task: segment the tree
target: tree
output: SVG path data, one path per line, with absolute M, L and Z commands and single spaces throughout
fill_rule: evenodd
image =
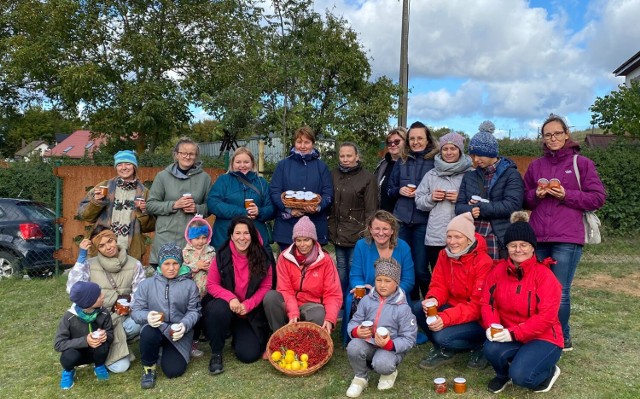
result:
M 610 131 L 617 135 L 629 135 L 633 137 L 640 137 L 640 80 L 632 81 L 631 88 L 621 84 L 617 91 L 613 91 L 609 94 L 602 97 L 597 97 L 594 103 L 590 108 L 592 115 L 591 123 L 598 126 L 608 132 Z
M 36 140 L 43 140 L 49 144 L 53 143 L 56 133 L 64 133 L 68 134 L 82 127 L 81 122 L 77 119 L 68 118 L 63 115 L 58 110 L 44 110 L 39 107 L 32 107 L 10 119 L 6 136 L 6 142 L 7 154 L 14 152 L 22 146 L 22 139 L 27 143 Z

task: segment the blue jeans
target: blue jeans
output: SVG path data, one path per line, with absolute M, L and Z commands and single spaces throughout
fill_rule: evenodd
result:
M 439 331 L 431 331 L 428 327 L 426 321 L 426 316 L 422 307 L 422 303 L 418 301 L 412 305 L 412 311 L 416 318 L 417 324 L 425 333 L 436 348 L 441 348 L 456 351 L 463 351 L 480 348 L 485 340 L 485 331 L 478 322 L 469 322 L 446 327 Z M 452 306 L 446 303 L 438 309 L 442 311 Z
M 559 319 L 562 326 L 563 334 L 565 341 L 571 339 L 569 322 L 571 305 L 570 296 L 571 287 L 578 264 L 581 258 L 583 247 L 580 245 L 568 243 L 538 243 L 536 254 L 539 259 L 550 257 L 557 261 L 556 265 L 551 265 L 551 269 L 562 286 L 562 292 L 559 313 Z
M 418 300 L 427 293 L 431 278 L 431 273 L 428 266 L 427 250 L 424 242 L 427 224 L 411 224 L 401 223 L 398 237 L 407 242 L 411 249 L 411 253 L 414 263 L 415 279 L 416 283 L 412 291 L 410 296 L 412 300 Z
M 549 342 L 540 340 L 534 340 L 525 344 L 518 342 L 492 342 L 487 340 L 484 344 L 484 354 L 495 370 L 498 377 L 507 378 L 511 378 L 513 383 L 520 386 L 531 389 L 535 389 L 546 379 L 554 373 L 556 364 L 560 358 L 562 351 L 560 347 Z
M 354 247 L 347 247 L 335 245 L 336 265 L 341 285 L 342 290 L 343 298 L 346 298 L 346 294 L 349 289 L 349 282 L 350 266 L 353 258 L 354 252 Z

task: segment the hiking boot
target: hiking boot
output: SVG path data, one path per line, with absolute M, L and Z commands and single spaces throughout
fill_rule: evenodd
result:
M 358 377 L 354 377 L 345 395 L 350 398 L 356 398 L 360 396 L 362 392 L 368 385 L 367 379 Z
M 94 369 L 94 373 L 99 381 L 109 380 L 109 373 L 108 371 L 104 365 L 99 365 L 101 366 L 95 366 Z
M 214 375 L 222 373 L 224 371 L 223 366 L 222 354 L 212 354 L 209 365 L 209 370 L 210 374 Z
M 563 352 L 565 352 L 572 351 L 573 349 L 572 342 L 571 338 L 569 338 L 564 340 L 564 345 Z
M 548 392 L 553 386 L 555 382 L 559 376 L 561 372 L 559 367 L 556 364 L 555 369 L 553 374 L 549 377 L 533 391 L 540 393 Z
M 483 353 L 483 349 L 479 348 L 471 351 L 470 359 L 467 364 L 467 367 L 477 369 L 485 369 L 488 365 L 488 361 Z
M 487 387 L 489 391 L 496 394 L 502 392 L 506 387 L 508 385 L 511 383 L 511 379 L 508 377 L 504 377 L 496 376 L 489 382 Z
M 192 341 L 191 350 L 191 357 L 195 358 L 199 358 L 203 356 L 204 354 L 204 352 L 203 351 L 198 349 L 198 345 L 199 341 Z
M 64 390 L 67 390 L 73 387 L 75 379 L 75 369 L 74 369 L 70 371 L 63 370 L 62 373 L 60 383 L 60 388 Z
M 395 381 L 397 377 L 398 373 L 397 368 L 394 372 L 388 375 L 381 375 L 379 381 L 378 386 L 378 390 L 385 390 L 393 388 Z
M 445 364 L 450 363 L 454 360 L 454 351 L 448 351 L 441 348 L 431 347 L 430 351 L 426 357 L 418 364 L 420 368 L 429 370 L 434 369 L 441 365 Z
M 141 380 L 141 388 L 144 389 L 150 389 L 154 387 L 155 386 L 156 378 L 156 369 L 155 365 L 153 366 L 142 366 L 144 367 L 144 371 Z

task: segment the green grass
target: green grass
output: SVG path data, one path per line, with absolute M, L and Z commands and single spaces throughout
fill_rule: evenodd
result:
M 120 375 L 112 375 L 108 382 L 98 383 L 90 368 L 81 368 L 78 372 L 79 380 L 70 391 L 63 392 L 58 387 L 60 374 L 59 355 L 52 348 L 53 338 L 60 317 L 69 304 L 65 289 L 65 277 L 57 279 L 37 280 L 0 280 L 0 366 L 0 398 L 139 398 L 157 395 L 180 398 L 201 397 L 232 398 L 342 398 L 353 376 L 337 334 L 333 333 L 336 349 L 330 362 L 316 374 L 302 378 L 285 377 L 264 360 L 248 365 L 236 361 L 227 347 L 225 354 L 225 372 L 217 377 L 208 375 L 208 356 L 192 361 L 185 375 L 171 381 L 160 374 L 154 392 L 143 392 L 139 385 L 141 368 L 137 359 L 129 371 Z M 573 291 L 573 337 L 575 350 L 564 355 L 559 363 L 563 373 L 547 397 L 560 398 L 640 398 L 640 382 L 637 376 L 640 363 L 640 314 L 637 310 L 638 297 L 598 288 L 587 289 L 575 287 Z M 412 349 L 400 366 L 396 388 L 383 394 L 376 390 L 377 376 L 372 373 L 370 387 L 363 393 L 362 398 L 420 398 L 459 397 L 455 393 L 436 395 L 432 389 L 432 378 L 443 376 L 450 381 L 459 375 L 468 379 L 469 391 L 460 397 L 471 398 L 538 398 L 542 396 L 517 387 L 510 387 L 498 395 L 487 393 L 485 386 L 493 376 L 491 368 L 479 371 L 466 368 L 468 354 L 459 354 L 455 362 L 432 373 L 417 369 L 417 364 L 429 348 L 429 344 Z M 596 273 L 608 273 L 608 264 L 586 263 L 578 268 L 577 280 L 590 278 Z M 635 264 L 616 264 L 615 277 L 636 271 Z M 139 360 L 138 346 L 134 343 L 133 350 Z

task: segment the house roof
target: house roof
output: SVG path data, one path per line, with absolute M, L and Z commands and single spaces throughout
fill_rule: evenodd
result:
M 615 70 L 612 73 L 616 76 L 627 76 L 632 72 L 640 67 L 640 51 L 634 55 L 626 61 Z
M 588 147 L 595 148 L 607 148 L 618 136 L 614 135 L 596 134 L 587 134 L 585 137 L 585 142 Z
M 93 139 L 91 137 L 91 131 L 87 130 L 77 130 L 67 137 L 67 138 L 45 153 L 45 156 L 67 156 L 71 158 L 81 158 L 85 155 L 85 151 L 88 152 L 89 156 L 101 145 L 105 143 L 107 139 L 103 136 Z
M 43 145 L 47 146 L 46 142 L 42 140 L 35 140 L 37 141 L 33 141 L 26 145 L 15 153 L 15 157 L 24 157 L 28 155 L 35 149 L 41 145 Z
M 70 134 L 62 133 L 56 133 L 55 136 L 55 141 L 56 143 L 60 143 L 70 136 Z

